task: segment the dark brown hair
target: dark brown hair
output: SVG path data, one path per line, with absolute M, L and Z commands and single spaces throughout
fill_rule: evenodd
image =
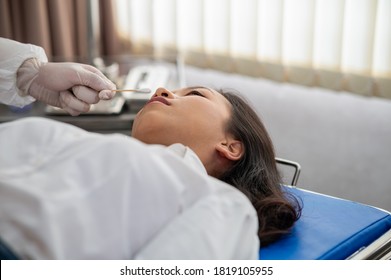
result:
M 232 105 L 231 119 L 227 125 L 227 132 L 243 143 L 245 151 L 243 156 L 219 179 L 241 190 L 251 201 L 258 214 L 259 224 L 259 229 L 258 233 L 262 246 L 268 245 L 290 231 L 295 222 L 299 219 L 301 212 L 301 205 L 296 197 L 283 192 L 281 185 L 281 177 L 276 164 L 274 148 L 270 137 L 265 127 L 257 114 L 245 100 L 236 93 L 223 90 L 218 90 Z

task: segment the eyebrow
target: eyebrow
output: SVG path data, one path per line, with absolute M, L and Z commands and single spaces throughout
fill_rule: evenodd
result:
M 207 87 L 201 86 L 193 86 L 191 87 L 190 87 L 185 88 L 191 90 L 198 89 L 205 89 L 209 91 L 210 92 L 215 95 L 215 92 L 211 89 Z

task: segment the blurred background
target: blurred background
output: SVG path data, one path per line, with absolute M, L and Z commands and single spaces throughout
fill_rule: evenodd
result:
M 94 56 L 118 56 L 126 54 L 151 54 L 161 57 L 181 52 L 187 64 L 270 79 L 277 81 L 329 88 L 335 90 L 345 90 L 363 95 L 378 96 L 391 98 L 390 76 L 391 72 L 391 5 L 389 0 L 174 0 L 0 0 L 0 36 L 42 46 L 52 60 L 79 60 Z

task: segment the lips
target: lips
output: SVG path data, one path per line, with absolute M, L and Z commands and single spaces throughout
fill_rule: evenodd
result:
M 162 103 L 166 105 L 170 105 L 171 104 L 166 98 L 158 96 L 154 96 L 156 97 L 153 97 L 149 100 L 147 104 L 154 102 L 158 102 Z

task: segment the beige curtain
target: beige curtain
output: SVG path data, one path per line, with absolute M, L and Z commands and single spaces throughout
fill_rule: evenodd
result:
M 133 53 L 153 53 L 160 56 L 175 51 L 181 53 L 186 63 L 202 67 L 211 68 L 279 81 L 326 88 L 338 91 L 347 91 L 369 96 L 377 96 L 391 98 L 391 0 L 212 0 L 115 0 L 119 33 L 131 42 Z
M 50 60 L 55 61 L 75 61 L 88 62 L 92 48 L 88 41 L 91 31 L 88 24 L 90 19 L 87 12 L 92 2 L 94 2 L 98 18 L 94 20 L 98 24 L 95 43 L 92 47 L 98 51 L 95 55 L 108 56 L 116 55 L 119 52 L 115 28 L 112 0 L 5 0 L 0 0 L 0 36 L 16 40 L 25 43 L 31 43 L 40 46 L 44 48 Z

